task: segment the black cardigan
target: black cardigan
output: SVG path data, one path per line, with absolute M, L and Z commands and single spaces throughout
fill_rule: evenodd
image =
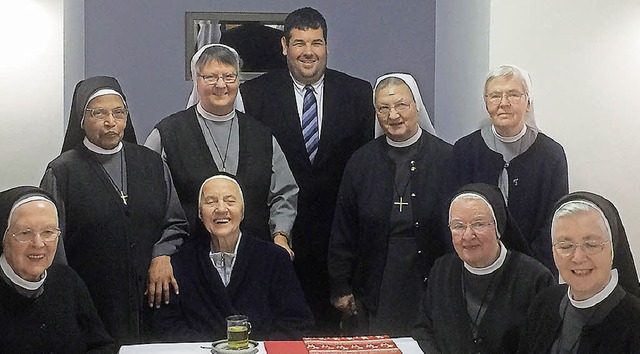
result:
M 514 353 L 518 347 L 519 334 L 526 321 L 527 310 L 537 293 L 554 283 L 554 278 L 550 271 L 533 258 L 517 252 L 509 251 L 501 268 L 495 293 L 489 302 L 478 329 L 478 341 L 473 339 L 471 324 L 462 290 L 462 274 L 466 271 L 460 258 L 454 253 L 448 254 L 438 259 L 432 269 L 427 290 L 422 301 L 418 324 L 414 332 L 414 337 L 426 354 L 438 350 L 444 353 Z
M 194 240 L 182 246 L 178 253 L 172 256 L 174 274 L 180 285 L 180 295 L 171 294 L 170 304 L 153 311 L 154 325 L 158 339 L 164 341 L 208 341 L 226 338 L 226 317 L 235 314 L 247 315 L 252 325 L 251 338 L 257 340 L 299 340 L 313 324 L 313 316 L 305 300 L 288 254 L 285 250 L 274 244 L 256 239 L 247 233 L 243 233 L 229 284 L 225 287 L 209 256 L 210 248 L 210 239 L 203 235 L 194 236 Z
M 596 325 L 588 325 L 584 327 L 581 335 L 577 353 L 640 353 L 640 300 L 627 292 L 618 305 L 606 316 L 602 322 Z M 552 286 L 541 293 L 534 299 L 529 311 L 529 318 L 521 338 L 519 353 L 548 353 L 560 332 L 562 325 L 559 309 L 560 303 L 567 292 L 567 284 Z M 622 290 L 618 284 L 618 289 Z
M 568 169 L 565 153 L 561 145 L 542 133 L 538 133 L 535 141 L 526 151 L 512 160 L 507 168 L 509 176 L 509 189 L 508 208 L 533 252 L 533 256 L 555 273 L 556 269 L 551 251 L 550 222 L 554 205 L 561 197 L 568 193 Z M 460 139 L 454 144 L 451 183 L 451 191 L 469 183 L 481 182 L 496 186 L 505 163 L 502 155 L 489 149 L 482 138 L 480 129 Z
M 4 279 L 0 278 L 0 353 L 116 353 L 113 340 L 107 333 L 98 315 L 85 286 L 76 273 L 66 265 L 54 264 L 48 269 L 43 292 L 38 298 L 27 298 L 21 295 Z
M 348 162 L 339 191 L 329 247 L 328 265 L 331 282 L 331 296 L 335 298 L 349 294 L 353 294 L 360 299 L 369 311 L 376 311 L 382 277 L 387 257 L 390 215 L 394 200 L 394 187 L 395 165 L 388 155 L 385 136 L 381 136 L 358 150 Z M 423 277 L 425 280 L 434 261 L 451 249 L 450 238 L 447 234 L 444 218 L 443 188 L 446 166 L 451 148 L 449 144 L 423 130 L 421 138 L 421 147 L 415 159 L 415 169 L 411 174 L 411 189 L 410 197 L 413 204 L 413 234 L 416 239 Z

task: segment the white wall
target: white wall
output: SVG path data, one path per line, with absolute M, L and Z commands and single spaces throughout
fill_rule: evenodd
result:
M 7 2 L 0 3 L 0 46 L 4 49 L 0 61 L 0 76 L 2 80 L 0 87 L 0 110 L 2 117 L 2 128 L 0 132 L 0 166 L 3 166 L 0 181 L 0 190 L 19 184 L 38 184 L 44 166 L 49 158 L 55 156 L 44 153 L 54 147 L 50 144 L 62 135 L 61 117 L 63 93 L 62 89 L 63 65 L 62 54 L 62 1 L 27 1 Z M 38 169 L 33 166 L 43 166 Z
M 611 200 L 619 209 L 633 249 L 636 265 L 640 265 L 640 145 L 640 52 L 640 0 L 603 0 L 595 1 L 573 0 L 492 0 L 491 5 L 490 36 L 490 63 L 491 67 L 506 63 L 518 64 L 529 71 L 533 79 L 536 119 L 542 130 L 564 146 L 569 164 L 570 190 L 588 190 L 601 194 Z
M 0 59 L 0 76 L 2 80 L 0 87 L 0 114 L 2 125 L 0 132 L 0 191 L 18 185 L 38 185 L 47 163 L 59 154 L 62 142 L 66 108 L 65 102 L 70 102 L 73 86 L 69 89 L 65 83 L 65 72 L 70 72 L 73 80 L 84 73 L 83 20 L 83 2 L 79 0 L 22 0 L 18 1 L 1 1 L 0 6 L 0 45 L 2 52 Z M 65 44 L 72 46 L 65 64 Z M 69 33 L 64 33 L 64 28 L 67 23 L 73 24 Z M 65 11 L 71 14 L 65 20 Z M 69 98 L 65 97 L 65 92 L 69 92 Z

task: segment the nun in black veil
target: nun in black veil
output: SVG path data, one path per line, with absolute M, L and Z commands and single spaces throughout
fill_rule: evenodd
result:
M 75 272 L 66 265 L 52 263 L 59 240 L 60 231 L 56 204 L 50 194 L 38 187 L 22 186 L 0 192 L 0 229 L 2 233 L 2 248 L 0 252 L 0 353 L 112 353 L 116 351 L 113 340 L 107 333 L 96 311 L 85 285 Z
M 530 256 L 531 252 L 526 241 L 508 211 L 499 187 L 478 183 L 464 186 L 456 192 L 449 206 L 449 226 L 455 251 L 438 259 L 430 272 L 427 291 L 422 300 L 419 322 L 414 331 L 414 336 L 425 353 L 512 353 L 517 351 L 520 331 L 525 322 L 528 308 L 536 294 L 554 282 L 554 277 L 546 267 Z
M 62 154 L 49 163 L 40 186 L 51 193 L 62 210 L 61 227 L 63 231 L 59 247 L 64 247 L 68 263 L 86 283 L 98 311 L 107 329 L 119 345 L 146 342 L 149 325 L 145 308 L 169 301 L 169 291 L 178 291 L 178 281 L 174 278 L 169 256 L 174 254 L 188 234 L 188 226 L 172 182 L 169 171 L 159 154 L 136 144 L 125 97 L 116 78 L 100 76 L 89 78 L 78 83 L 75 90 Z
M 551 227 L 554 260 L 562 280 L 567 283 L 548 288 L 537 296 L 530 309 L 529 319 L 522 337 L 521 353 L 640 353 L 640 301 L 638 297 L 640 290 L 636 269 L 624 227 L 617 209 L 609 200 L 590 192 L 574 192 L 563 197 L 556 204 Z

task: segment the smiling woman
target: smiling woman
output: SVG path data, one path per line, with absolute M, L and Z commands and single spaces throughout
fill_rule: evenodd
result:
M 617 210 L 611 202 L 601 196 L 587 192 L 576 192 L 563 197 L 556 205 L 551 228 L 554 259 L 562 278 L 567 284 L 554 286 L 541 293 L 532 304 L 528 321 L 520 348 L 522 353 L 565 352 L 579 353 L 588 352 L 628 353 L 637 351 L 640 346 L 640 300 L 636 297 L 640 292 L 636 270 L 624 227 Z
M 515 353 L 518 347 L 520 330 L 526 321 L 527 310 L 536 294 L 553 283 L 554 279 L 549 270 L 526 254 L 530 251 L 514 220 L 507 209 L 500 190 L 495 186 L 478 183 L 464 186 L 456 192 L 449 209 L 449 228 L 456 253 L 445 255 L 436 261 L 429 276 L 427 291 L 422 300 L 419 322 L 413 335 L 425 353 L 468 353 L 473 352 L 502 353 Z
M 3 233 L 2 250 L 0 257 L 0 321 L 3 336 L 0 345 L 0 352 L 74 352 L 111 353 L 115 350 L 112 340 L 107 333 L 90 298 L 88 291 L 76 273 L 65 265 L 60 264 L 52 265 L 60 233 L 57 209 L 52 197 L 46 192 L 36 187 L 17 187 L 0 193 L 0 229 Z

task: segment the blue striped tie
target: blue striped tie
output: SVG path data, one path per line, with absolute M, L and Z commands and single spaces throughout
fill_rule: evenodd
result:
M 302 130 L 306 148 L 310 161 L 313 162 L 318 149 L 319 137 L 318 127 L 317 106 L 316 99 L 311 85 L 307 85 L 305 88 L 305 93 L 303 103 L 302 126 Z

